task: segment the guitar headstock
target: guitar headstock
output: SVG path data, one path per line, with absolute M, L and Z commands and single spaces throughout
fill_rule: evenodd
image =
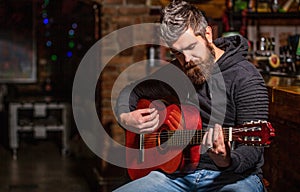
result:
M 251 122 L 232 128 L 232 140 L 233 140 L 246 145 L 263 146 L 269 146 L 275 136 L 275 130 L 272 126 L 270 122 L 264 121 L 258 121 L 256 122 Z

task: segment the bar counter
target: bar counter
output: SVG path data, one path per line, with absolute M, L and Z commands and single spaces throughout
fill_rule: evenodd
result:
M 300 125 L 300 78 L 292 77 L 267 76 L 264 76 L 265 81 L 268 88 L 270 103 L 269 110 L 271 119 L 272 118 L 276 117 L 277 120 L 281 119 L 290 122 L 296 123 Z
M 300 78 L 294 77 L 271 76 L 263 75 L 268 89 L 269 97 L 270 101 L 269 106 L 269 119 L 276 131 L 276 135 L 270 147 L 265 149 L 265 164 L 263 168 L 265 178 L 270 184 L 268 187 L 270 192 L 280 192 L 288 190 L 290 192 L 299 191 L 300 185 L 300 140 L 299 142 L 300 134 Z

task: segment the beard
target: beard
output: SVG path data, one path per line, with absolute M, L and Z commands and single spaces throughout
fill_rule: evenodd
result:
M 189 77 L 193 84 L 198 85 L 202 84 L 211 76 L 213 68 L 215 61 L 215 54 L 213 49 L 214 48 L 207 44 L 207 54 L 208 52 L 206 59 L 202 59 L 192 62 L 187 63 L 184 67 L 184 71 L 188 77 Z

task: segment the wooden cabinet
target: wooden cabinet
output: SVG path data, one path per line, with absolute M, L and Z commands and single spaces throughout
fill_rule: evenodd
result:
M 266 77 L 266 81 L 268 85 L 269 97 L 270 97 L 269 114 L 270 121 L 277 132 L 273 142 L 269 148 L 265 148 L 265 163 L 263 168 L 264 174 L 264 178 L 270 182 L 270 186 L 269 187 L 271 192 L 279 192 L 287 190 L 290 192 L 295 192 L 299 191 L 300 175 L 300 151 L 298 148 L 299 144 L 300 130 L 300 79 L 293 78 L 270 76 L 272 77 Z

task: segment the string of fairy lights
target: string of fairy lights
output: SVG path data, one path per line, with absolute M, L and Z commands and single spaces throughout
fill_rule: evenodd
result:
M 52 24 L 53 25 L 55 25 L 55 20 L 53 15 L 51 15 L 50 6 L 52 2 L 51 0 L 43 0 L 41 6 L 41 10 L 42 24 L 44 25 L 45 29 L 44 34 L 43 34 L 45 38 L 45 46 L 50 49 L 49 50 L 51 53 L 49 58 L 52 62 L 56 62 L 60 59 L 72 58 L 74 54 L 74 49 L 77 48 L 75 47 L 80 48 L 80 44 L 76 44 L 75 39 L 76 35 L 76 31 L 79 25 L 75 22 L 71 23 L 72 24 L 67 24 L 67 26 L 60 26 L 63 28 L 62 33 L 65 33 L 63 38 L 67 38 L 62 42 L 57 39 L 59 39 L 57 36 L 62 34 L 55 34 L 58 32 L 53 32 Z M 67 42 L 66 43 L 66 45 L 62 45 L 63 42 Z M 64 53 L 60 53 L 63 49 Z M 58 47 L 62 48 L 60 49 L 56 48 Z M 62 21 L 57 21 L 60 22 Z M 61 57 L 63 58 L 58 58 Z

